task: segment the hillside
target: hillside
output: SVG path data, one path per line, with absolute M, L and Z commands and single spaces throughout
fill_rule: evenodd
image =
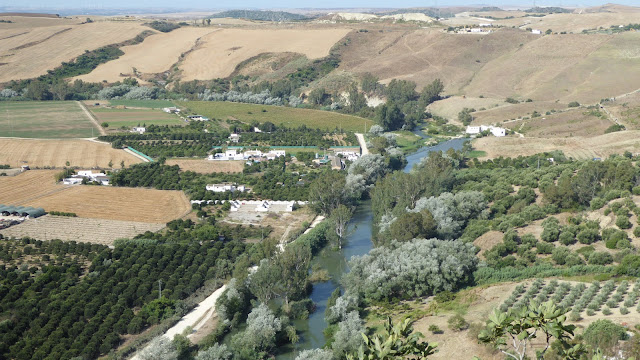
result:
M 212 18 L 232 18 L 252 20 L 263 21 L 274 21 L 278 22 L 285 21 L 299 21 L 309 19 L 303 15 L 280 11 L 267 11 L 245 10 L 229 10 L 211 15 Z
M 98 22 L 83 24 L 65 19 L 14 17 L 11 24 L 0 24 L 0 82 L 6 82 L 12 80 L 31 78 L 46 74 L 48 70 L 58 67 L 62 62 L 66 62 L 82 54 L 87 50 L 93 50 L 109 44 L 119 43 L 133 38 L 137 35 L 148 29 L 137 22 Z

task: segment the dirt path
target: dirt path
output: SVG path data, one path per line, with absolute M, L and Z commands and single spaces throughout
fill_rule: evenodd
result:
M 217 300 L 226 289 L 226 285 L 222 286 L 211 294 L 211 295 L 201 302 L 191 311 L 187 314 L 177 323 L 174 326 L 167 330 L 163 336 L 173 340 L 174 336 L 182 333 L 189 327 L 193 328 L 193 332 L 186 336 L 189 338 L 196 334 L 208 320 L 212 317 L 215 312 L 215 305 Z M 137 354 L 130 359 L 133 360 L 140 360 Z
M 369 150 L 368 150 L 366 142 L 363 134 L 359 133 L 355 133 L 355 135 L 357 138 L 361 148 L 361 154 L 362 156 L 367 155 L 369 154 Z
M 76 101 L 76 102 L 80 108 L 84 111 L 88 118 L 92 121 L 94 125 L 99 131 L 100 135 L 106 135 L 106 132 L 103 127 L 102 127 L 94 116 L 86 107 L 82 102 L 78 101 Z

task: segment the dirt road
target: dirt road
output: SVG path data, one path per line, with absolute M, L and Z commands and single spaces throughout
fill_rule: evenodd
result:
M 76 101 L 76 102 L 80 108 L 84 111 L 87 116 L 92 122 L 94 125 L 99 131 L 100 135 L 106 135 L 106 132 L 103 127 L 102 127 L 94 116 L 86 107 L 82 102 L 78 101 Z
M 361 155 L 368 155 L 369 153 L 365 139 L 363 134 L 359 133 L 355 133 L 356 136 L 359 142 L 362 151 Z

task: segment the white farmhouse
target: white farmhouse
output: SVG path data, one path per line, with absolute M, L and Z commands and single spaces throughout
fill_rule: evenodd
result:
M 135 133 L 136 132 L 140 134 L 144 134 L 146 132 L 146 128 L 144 127 L 133 127 L 131 131 Z
M 480 133 L 488 130 L 491 134 L 497 137 L 502 137 L 506 136 L 506 129 L 489 125 L 490 126 L 484 125 L 480 125 L 482 126 L 467 126 L 466 131 L 464 131 L 468 134 L 478 134 Z
M 176 107 L 166 107 L 162 109 L 162 110 L 167 113 L 179 113 L 180 111 L 181 110 Z
M 208 191 L 219 192 L 234 192 L 238 191 L 243 193 L 246 189 L 244 185 L 239 185 L 228 183 L 223 183 L 221 184 L 212 184 L 206 185 L 206 190 Z
M 532 35 L 533 34 L 540 35 L 542 34 L 542 31 L 540 30 L 535 29 L 531 30 Z

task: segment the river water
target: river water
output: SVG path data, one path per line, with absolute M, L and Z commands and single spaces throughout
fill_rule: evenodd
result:
M 372 224 L 373 218 L 370 199 L 359 204 L 350 223 L 350 233 L 347 237 L 341 251 L 332 251 L 327 249 L 314 258 L 313 263 L 319 265 L 328 271 L 332 280 L 327 282 L 314 284 L 310 298 L 316 305 L 316 311 L 310 315 L 308 319 L 295 321 L 296 328 L 298 329 L 300 338 L 299 342 L 281 349 L 281 353 L 275 358 L 279 360 L 293 360 L 302 350 L 322 347 L 326 341 L 323 331 L 327 326 L 324 316 L 328 299 L 334 290 L 340 286 L 339 280 L 344 273 L 348 271 L 347 261 L 353 256 L 357 256 L 367 254 L 373 246 L 372 241 Z M 460 150 L 467 139 L 462 138 L 446 141 L 434 146 L 424 147 L 406 157 L 408 163 L 403 170 L 408 173 L 412 168 L 431 152 L 436 151 L 441 151 L 445 152 L 449 149 Z M 425 134 L 420 131 L 414 132 L 426 139 Z

